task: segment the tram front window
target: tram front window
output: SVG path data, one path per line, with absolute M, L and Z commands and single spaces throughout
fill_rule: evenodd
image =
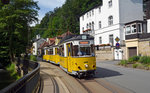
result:
M 73 46 L 72 52 L 73 50 L 72 56 L 81 56 L 79 57 L 84 56 L 95 56 L 93 47 L 91 46 L 80 46 L 77 45 Z
M 80 47 L 80 52 L 82 53 L 78 54 L 82 56 L 87 55 L 91 55 L 91 51 L 90 47 Z
M 94 56 L 94 52 L 93 47 L 85 46 L 80 46 L 79 53 L 78 51 L 79 54 L 77 55 L 82 56 Z

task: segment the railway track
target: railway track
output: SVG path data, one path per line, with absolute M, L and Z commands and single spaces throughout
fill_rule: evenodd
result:
M 80 79 L 76 78 L 77 81 L 86 89 L 88 93 L 129 93 L 129 92 L 115 85 L 113 85 L 102 79 L 88 78 Z
M 46 76 L 49 77 L 49 78 L 52 82 L 54 87 L 53 88 L 54 92 L 52 93 L 59 93 L 59 88 L 58 84 L 55 79 L 54 77 L 43 71 L 40 72 L 42 73 Z
M 45 63 L 41 62 L 42 67 L 41 68 L 41 76 L 45 76 L 42 78 L 47 81 L 44 83 L 46 84 L 44 84 L 46 88 L 44 89 L 47 89 L 47 84 L 51 83 L 52 84 L 48 87 L 50 87 L 55 91 L 51 93 L 60 93 L 58 92 L 63 93 L 128 93 L 130 92 L 126 92 L 118 87 L 119 86 L 116 86 L 110 83 L 106 80 L 105 79 L 89 77 L 80 79 L 77 78 L 69 75 L 63 71 L 63 70 L 56 66 L 48 63 Z M 45 77 L 46 75 L 46 78 L 43 78 Z M 50 86 L 54 86 L 52 87 Z M 46 91 L 45 93 L 47 93 Z M 51 81 L 53 82 L 50 82 Z
M 101 84 L 94 79 L 92 78 L 79 79 L 77 78 L 75 79 L 86 89 L 88 93 L 118 93 L 116 92 L 115 92 L 109 89 Z

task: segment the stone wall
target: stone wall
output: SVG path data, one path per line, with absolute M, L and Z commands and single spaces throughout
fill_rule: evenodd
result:
M 123 52 L 123 58 L 121 59 L 126 60 L 127 60 L 126 53 L 126 47 L 124 46 L 125 47 L 121 47 L 121 48 Z
M 143 56 L 150 56 L 150 41 L 148 40 L 146 41 L 140 41 L 139 44 L 139 50 L 138 50 L 140 55 Z
M 114 51 L 113 53 L 114 49 L 112 48 L 108 50 L 96 50 L 96 59 L 99 60 L 114 60 Z

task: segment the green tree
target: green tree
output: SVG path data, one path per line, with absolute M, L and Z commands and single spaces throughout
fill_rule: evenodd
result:
M 41 34 L 41 36 L 45 38 L 48 37 L 54 37 L 68 31 L 68 30 L 73 33 L 75 34 L 79 34 L 79 20 L 80 14 L 97 5 L 97 4 L 101 4 L 101 0 L 66 0 L 65 4 L 61 7 L 59 7 L 55 8 L 53 12 L 51 11 L 45 14 L 45 18 L 44 16 L 40 24 L 39 24 L 35 26 L 36 29 L 40 28 L 39 30 L 35 31 L 35 34 Z M 41 28 L 44 28 L 42 31 Z
M 38 15 L 38 11 L 37 11 L 39 8 L 37 4 L 37 2 L 35 2 L 32 0 L 10 0 L 10 3 L 8 4 L 2 4 L 1 0 L 0 3 L 0 31 L 2 38 L 1 36 L 0 42 L 3 42 L 0 44 L 3 44 L 0 48 L 2 51 L 0 53 L 0 61 L 5 59 L 5 57 L 3 57 L 8 55 L 9 60 L 7 61 L 14 61 L 14 57 L 17 55 L 21 55 L 20 54 L 25 52 L 26 51 L 26 47 L 28 42 L 29 32 L 29 24 L 33 23 L 31 22 L 36 22 L 38 20 L 37 15 Z M 4 46 L 7 49 L 3 50 Z M 4 52 L 6 53 L 3 53 Z

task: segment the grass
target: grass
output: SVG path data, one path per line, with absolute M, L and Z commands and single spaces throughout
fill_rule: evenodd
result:
M 37 57 L 33 55 L 30 55 L 30 60 L 33 61 L 37 61 Z
M 129 63 L 135 63 L 139 61 L 140 57 L 141 56 L 132 56 L 134 57 L 130 57 L 128 60 Z
M 126 66 L 127 66 L 128 62 L 127 64 L 127 60 L 121 60 L 121 63 L 120 61 L 119 65 Z
M 139 62 L 145 64 L 150 64 L 150 56 L 142 56 L 141 58 L 140 56 Z
M 10 74 L 10 75 L 13 79 L 17 80 L 21 78 L 17 73 L 15 66 L 15 64 L 11 64 L 7 66 L 6 69 Z
M 132 57 L 131 57 L 127 60 L 123 60 L 119 63 L 117 64 L 119 65 L 126 66 L 134 68 L 137 68 L 149 70 L 150 68 L 150 56 L 134 56 Z
M 137 68 L 138 66 L 138 64 L 133 64 L 132 66 L 133 68 Z

